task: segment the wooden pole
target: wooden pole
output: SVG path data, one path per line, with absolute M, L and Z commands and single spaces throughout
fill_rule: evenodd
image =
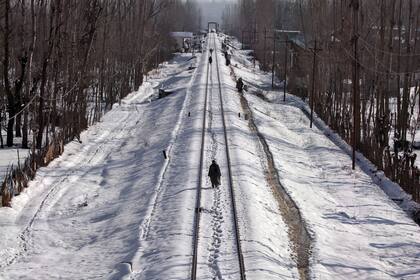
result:
M 358 145 L 360 132 L 360 109 L 359 82 L 359 78 L 358 43 L 358 28 L 359 6 L 359 0 L 352 0 L 353 14 L 353 44 L 354 50 L 353 73 L 353 126 L 352 149 L 352 169 L 355 170 L 356 154 L 356 150 Z
M 288 59 L 288 45 L 287 47 L 288 42 L 286 39 L 285 44 L 285 54 L 284 77 L 284 85 L 283 83 L 284 89 L 284 93 L 283 100 L 285 103 L 286 99 L 287 82 L 287 75 Z
M 313 120 L 314 102 L 315 82 L 316 70 L 317 58 L 318 57 L 316 57 L 318 49 L 317 46 L 317 40 L 315 40 L 314 44 L 313 55 L 313 59 L 312 78 L 311 92 L 310 101 L 311 112 L 310 117 L 310 128 L 312 128 L 313 124 Z
M 274 89 L 274 78 L 275 66 L 276 50 L 276 35 L 277 34 L 273 33 L 273 48 L 272 65 L 272 89 Z
M 263 60 L 264 58 L 263 64 L 265 68 L 266 65 L 266 42 L 267 36 L 266 32 L 267 34 L 267 30 L 265 27 L 264 32 L 264 56 Z

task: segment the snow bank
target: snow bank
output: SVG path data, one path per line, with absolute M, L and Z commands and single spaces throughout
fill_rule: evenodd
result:
M 155 187 L 159 181 L 159 171 L 167 163 L 161 152 L 173 141 L 173 133 L 182 114 L 182 109 L 186 96 L 185 84 L 190 81 L 194 72 L 189 70 L 192 61 L 186 55 L 178 55 L 172 62 L 164 64 L 137 92 L 131 94 L 104 116 L 103 120 L 81 134 L 82 144 L 73 142 L 66 145 L 65 152 L 48 166 L 40 169 L 36 177 L 22 194 L 14 199 L 11 208 L 0 208 L 0 279 L 52 279 L 63 277 L 70 279 L 84 279 L 88 278 L 103 279 L 113 274 L 118 278 L 136 268 L 134 265 L 128 269 L 128 265 L 138 251 L 142 221 L 148 214 L 155 192 Z M 173 92 L 171 96 L 151 102 L 146 100 L 170 79 Z
M 304 111 L 308 106 L 295 97 L 288 95 L 285 104 L 281 101 L 284 94 L 277 92 L 270 92 L 267 86 L 271 80 L 270 75 L 252 67 L 250 61 L 246 57 L 246 52 L 236 51 L 232 59 L 234 65 L 241 60 L 245 65 L 238 64 L 234 69 L 236 74 L 244 79 L 250 86 L 250 94 L 245 94 L 253 110 L 253 114 L 259 129 L 268 143 L 273 154 L 282 184 L 299 207 L 303 216 L 310 228 L 314 241 L 311 272 L 314 279 L 418 279 L 420 275 L 420 232 L 418 227 L 399 206 L 395 204 L 391 198 L 403 198 L 402 208 L 412 210 L 415 206 L 399 187 L 388 180 L 370 164 L 362 155 L 358 154 L 358 165 L 355 171 L 351 170 L 351 161 L 348 145 L 329 129 L 317 118 L 315 128 L 309 129 L 309 121 Z M 272 102 L 267 102 L 255 95 L 262 94 Z

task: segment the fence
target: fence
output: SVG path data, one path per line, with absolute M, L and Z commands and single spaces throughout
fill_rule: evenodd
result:
M 16 167 L 11 166 L 7 172 L 0 189 L 1 195 L 1 202 L 3 207 L 10 207 L 12 198 L 15 196 L 20 194 L 28 185 L 29 181 L 35 177 L 36 172 L 39 168 L 47 165 L 54 159 L 61 155 L 64 150 L 64 138 L 62 134 L 57 134 L 50 142 L 50 143 L 40 150 L 32 151 L 21 165 L 19 161 Z

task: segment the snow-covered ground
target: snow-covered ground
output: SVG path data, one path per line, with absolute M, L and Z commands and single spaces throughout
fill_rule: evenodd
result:
M 245 118 L 245 112 L 242 108 L 240 99 L 236 91 L 234 82 L 230 76 L 230 68 L 222 66 L 222 79 L 226 114 L 229 125 L 228 135 L 230 135 L 233 166 L 233 179 L 236 184 L 240 203 L 237 204 L 240 209 L 240 226 L 243 237 L 242 241 L 247 275 L 248 279 L 298 279 L 298 271 L 291 255 L 292 250 L 288 236 L 286 224 L 280 214 L 279 206 L 272 189 L 266 179 L 267 165 L 263 148 L 256 135 L 250 130 L 248 122 Z M 224 58 L 219 53 L 219 62 L 224 66 Z
M 257 138 L 250 132 L 240 105 L 240 100 L 234 90 L 234 86 L 229 76 L 229 68 L 225 67 L 218 40 L 218 49 L 216 53 L 218 60 L 214 59 L 210 75 L 211 86 L 209 90 L 209 114 L 206 144 L 207 161 L 206 172 L 213 158 L 219 162 L 222 172 L 222 185 L 217 189 L 212 189 L 208 180 L 206 187 L 203 192 L 202 205 L 204 212 L 202 216 L 200 238 L 205 244 L 199 248 L 200 262 L 198 279 L 239 279 L 237 257 L 235 257 L 236 249 L 234 245 L 232 219 L 227 173 L 225 147 L 223 136 L 217 77 L 215 62 L 219 64 L 229 146 L 231 157 L 232 174 L 238 215 L 242 249 L 245 261 L 245 267 L 247 279 L 298 279 L 298 273 L 290 253 L 290 246 L 285 225 L 279 213 L 278 206 L 271 189 L 265 179 L 265 164 L 261 156 L 263 152 Z M 243 118 L 238 117 L 239 112 Z
M 260 132 L 264 134 L 274 156 L 281 182 L 298 205 L 313 237 L 312 276 L 315 279 L 420 279 L 420 229 L 381 189 L 371 178 L 358 167 L 355 171 L 351 171 L 351 161 L 347 153 L 336 145 L 317 127 L 310 129 L 308 119 L 301 109 L 303 104 L 294 97 L 288 95 L 285 103 L 282 102 L 282 93 L 276 92 L 262 91 L 270 81 L 270 76 L 252 68 L 251 63 L 246 57 L 245 52 L 236 51 L 232 61 L 236 64 L 235 73 L 255 85 L 246 96 L 252 106 L 253 114 Z M 267 102 L 255 95 L 257 90 L 272 102 Z
M 13 166 L 17 166 L 19 159 L 22 164 L 30 151 L 27 149 L 20 149 L 20 143 L 15 143 L 16 145 L 13 147 L 9 147 L 11 148 L 5 146 L 2 150 L 0 147 L 0 182 L 2 182 L 3 178 L 4 178 L 7 171 L 9 169 Z M 6 134 L 3 130 L 3 140 L 6 141 Z M 17 139 L 21 141 L 21 138 Z M 15 141 L 16 142 L 16 138 Z
M 126 265 L 120 263 L 132 261 L 138 250 L 147 220 L 153 207 L 152 202 L 158 191 L 163 171 L 168 161 L 163 158 L 162 151 L 169 151 L 174 142 L 181 118 L 185 117 L 184 107 L 187 94 L 187 86 L 195 72 L 187 69 L 196 61 L 185 55 L 177 55 L 175 59 L 161 68 L 160 73 L 150 79 L 136 92 L 127 97 L 120 106 L 116 106 L 104 117 L 103 121 L 88 129 L 82 136 L 83 144 L 73 143 L 66 145 L 64 154 L 47 167 L 40 169 L 35 179 L 25 191 L 13 200 L 12 208 L 0 208 L 0 278 L 5 279 L 102 279 L 111 278 L 120 279 L 120 274 Z M 150 98 L 165 81 L 164 87 L 175 93 L 163 99 L 147 102 Z
M 198 255 L 198 279 L 239 279 L 229 192 L 227 188 L 226 154 L 221 119 L 221 105 L 219 101 L 216 64 L 219 62 L 234 187 L 238 209 L 239 229 L 247 279 L 300 279 L 286 221 L 282 216 L 276 192 L 266 180 L 267 166 L 266 154 L 255 132 L 251 130 L 228 67 L 224 66 L 219 40 L 211 33 L 209 44 L 218 43 L 218 60 L 213 59 L 209 74 L 210 81 L 205 142 L 206 163 L 202 171 L 199 167 L 201 136 L 209 51 L 192 59 L 189 55 L 178 55 L 149 78 L 139 91 L 131 94 L 104 116 L 103 120 L 82 134 L 82 143 L 67 144 L 64 154 L 39 172 L 29 188 L 13 200 L 12 208 L 0 208 L 0 279 L 190 279 L 195 205 L 200 171 L 204 177 Z M 246 97 L 251 107 L 254 120 L 269 146 L 281 183 L 298 206 L 312 238 L 312 253 L 310 261 L 310 276 L 314 279 L 420 279 L 420 229 L 381 189 L 361 168 L 352 172 L 349 156 L 318 128 L 310 129 L 300 101 L 290 95 L 284 104 L 276 92 L 262 91 L 270 103 L 253 94 L 254 89 L 267 89 L 271 83 L 270 76 L 253 67 L 243 51 L 233 51 L 234 72 L 252 85 Z M 207 176 L 208 165 L 214 157 L 222 168 L 222 185 L 216 189 L 211 189 Z M 162 99 L 155 99 L 158 87 L 174 93 Z M 197 69 L 188 70 L 192 63 Z M 169 156 L 164 160 L 163 150 Z
M 205 152 L 206 164 L 204 170 L 198 170 L 202 127 L 208 52 L 208 47 L 191 86 L 191 94 L 187 100 L 187 107 L 191 115 L 182 122 L 178 137 L 173 147 L 171 159 L 155 201 L 155 207 L 138 253 L 133 262 L 134 271 L 132 277 L 138 279 L 189 279 L 191 269 L 192 249 L 193 218 L 198 182 L 198 173 L 202 172 L 205 179 L 202 196 L 197 279 L 238 279 L 239 275 L 233 229 L 229 191 L 227 187 L 227 179 L 225 147 L 222 128 L 215 63 L 215 59 L 210 69 L 209 78 L 210 82 L 208 96 L 207 126 L 205 140 Z M 247 274 L 250 279 L 278 279 L 282 277 L 295 280 L 297 272 L 289 253 L 289 244 L 284 224 L 278 214 L 276 202 L 272 195 L 271 190 L 264 182 L 264 171 L 257 151 L 258 147 L 253 136 L 247 136 L 246 122 L 237 118 L 237 104 L 239 100 L 229 85 L 222 83 L 226 105 L 229 139 L 231 147 L 234 183 L 237 193 L 239 224 Z M 217 159 L 222 170 L 222 186 L 213 190 L 207 177 L 207 171 L 212 159 Z M 227 72 L 222 71 L 222 82 Z M 245 141 L 247 145 L 237 144 Z

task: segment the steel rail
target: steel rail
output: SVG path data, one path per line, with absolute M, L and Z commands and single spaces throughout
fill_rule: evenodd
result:
M 225 141 L 225 148 L 227 160 L 228 173 L 231 198 L 232 210 L 233 214 L 234 224 L 236 239 L 236 244 L 238 256 L 240 272 L 240 280 L 246 280 L 245 268 L 240 239 L 240 234 L 238 222 L 237 211 L 233 181 L 231 167 L 231 163 L 227 133 L 226 123 L 223 102 L 222 85 L 220 77 L 219 61 L 218 60 L 216 38 L 214 41 L 214 51 L 216 59 L 215 58 L 217 72 L 219 93 L 222 120 L 223 124 L 224 137 Z
M 231 200 L 236 244 L 240 273 L 240 280 L 246 280 L 245 268 L 240 239 L 240 234 L 238 222 L 236 205 L 235 194 L 233 186 L 233 181 L 231 169 L 231 164 L 227 132 L 225 116 L 223 104 L 222 89 L 217 51 L 216 39 L 214 39 L 214 47 L 215 61 L 217 72 L 217 76 L 222 119 L 225 145 L 225 149 L 227 161 L 230 194 Z M 204 158 L 205 150 L 205 143 L 207 115 L 208 102 L 209 80 L 209 74 L 211 70 L 211 65 L 207 61 L 207 70 L 206 81 L 205 98 L 203 116 L 202 134 L 201 147 L 199 177 L 197 189 L 197 195 L 195 211 L 195 217 L 193 239 L 193 254 L 192 261 L 191 280 L 197 280 L 197 266 L 198 252 L 200 215 L 201 215 L 200 207 L 201 203 L 201 195 L 203 184 L 203 171 L 205 156 Z
M 201 149 L 199 169 L 199 177 L 197 189 L 197 194 L 194 218 L 193 245 L 192 267 L 191 274 L 191 280 L 197 280 L 197 266 L 198 250 L 199 232 L 200 228 L 201 202 L 201 194 L 203 182 L 203 174 L 205 146 L 206 127 L 207 117 L 208 98 L 209 80 L 210 65 L 207 61 L 206 89 L 205 87 L 205 98 L 203 114 L 202 134 L 201 139 Z

